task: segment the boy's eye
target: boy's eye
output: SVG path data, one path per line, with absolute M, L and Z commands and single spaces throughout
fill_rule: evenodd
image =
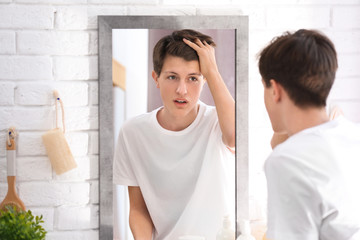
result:
M 166 77 L 171 80 L 175 80 L 176 78 L 176 76 L 173 75 Z
M 195 77 L 190 77 L 189 80 L 192 81 L 196 81 L 199 80 Z

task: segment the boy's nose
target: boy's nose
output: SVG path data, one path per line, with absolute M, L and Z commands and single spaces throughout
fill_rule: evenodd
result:
M 177 93 L 181 95 L 185 95 L 187 93 L 187 89 L 185 81 L 180 80 L 176 90 L 176 94 Z

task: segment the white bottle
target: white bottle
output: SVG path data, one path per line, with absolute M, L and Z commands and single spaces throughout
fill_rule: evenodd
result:
M 217 235 L 216 240 L 235 240 L 235 233 L 233 229 L 231 229 L 231 222 L 229 216 L 225 216 L 223 220 L 223 224 L 222 229 L 221 228 Z
M 250 225 L 248 220 L 240 220 L 239 225 L 240 225 L 240 229 L 241 235 L 235 240 L 255 240 L 255 239 L 251 234 L 251 230 Z

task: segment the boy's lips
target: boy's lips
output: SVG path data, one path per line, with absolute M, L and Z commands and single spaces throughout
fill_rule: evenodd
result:
M 180 99 L 175 99 L 174 102 L 182 103 L 186 103 L 189 102 L 185 99 L 182 99 L 178 98 Z
M 174 103 L 179 106 L 183 106 L 187 104 L 189 102 L 185 99 L 179 98 L 177 99 L 176 100 L 175 98 Z

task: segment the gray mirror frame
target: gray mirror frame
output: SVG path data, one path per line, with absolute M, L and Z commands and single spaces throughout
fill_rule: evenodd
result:
M 113 194 L 112 167 L 114 146 L 113 127 L 113 105 L 112 92 L 112 29 L 182 29 L 186 28 L 201 29 L 235 29 L 236 33 L 236 103 L 236 201 L 236 217 L 237 221 L 241 219 L 249 219 L 249 184 L 248 151 L 248 16 L 98 16 L 98 36 L 99 58 L 99 205 L 99 239 L 104 240 L 113 239 Z

